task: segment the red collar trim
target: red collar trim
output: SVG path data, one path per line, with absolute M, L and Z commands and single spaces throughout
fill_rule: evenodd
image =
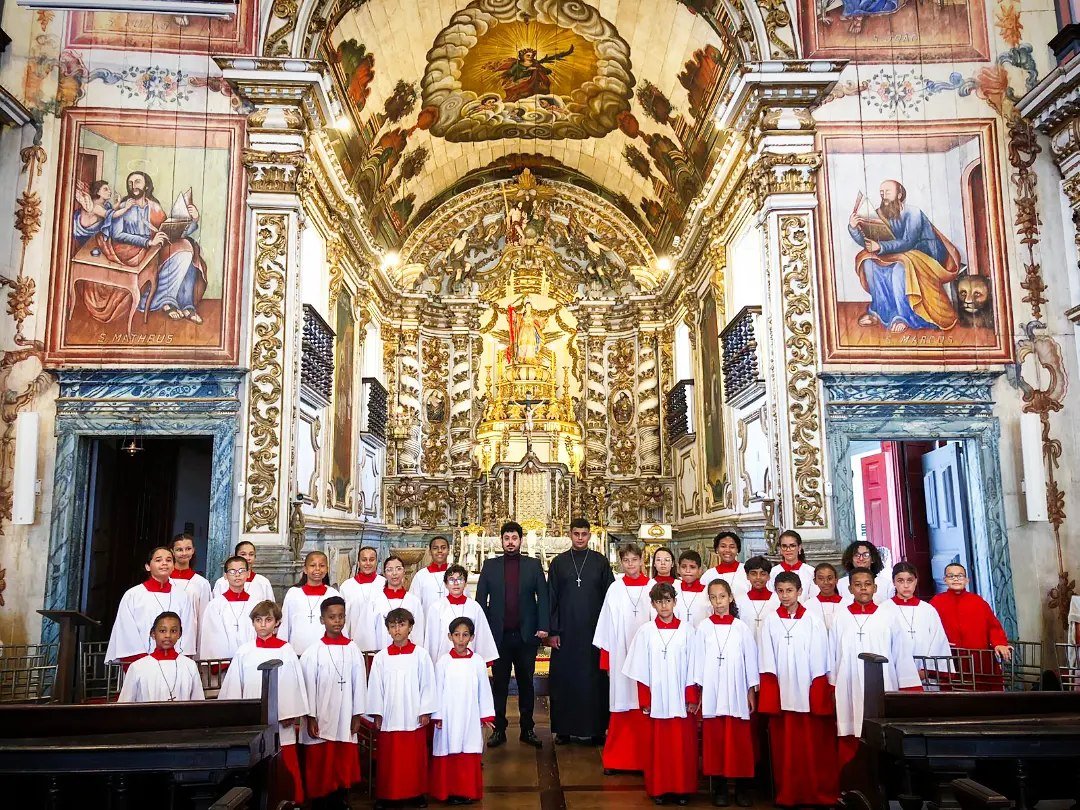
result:
M 664 576 L 658 575 L 653 577 L 653 580 L 657 583 L 674 584 L 676 578 L 672 576 Z
M 450 657 L 454 659 L 467 659 L 473 657 L 473 652 L 467 648 L 465 654 L 461 654 L 457 653 L 456 649 L 451 648 L 449 652 Z
M 150 657 L 160 661 L 161 660 L 175 660 L 178 658 L 178 654 L 175 649 L 165 650 L 159 648 L 150 653 Z
M 681 591 L 695 593 L 704 591 L 704 586 L 700 580 L 696 580 L 690 584 L 683 582 L 680 586 Z
M 781 560 L 780 565 L 784 571 L 791 572 L 797 572 L 803 565 L 802 561 L 797 561 L 795 565 L 791 566 L 785 562 Z
M 892 601 L 899 606 L 914 606 L 920 604 L 920 599 L 916 596 L 906 600 L 897 595 L 892 597 Z
M 390 656 L 397 655 L 411 654 L 416 650 L 416 646 L 413 642 L 409 641 L 404 645 L 399 648 L 396 644 L 392 644 L 387 648 Z
M 369 584 L 375 581 L 378 575 L 377 571 L 370 574 L 364 574 L 359 572 L 354 576 L 354 580 L 359 584 Z
M 710 621 L 715 625 L 729 625 L 733 624 L 735 617 L 729 613 L 722 616 L 720 616 L 713 614 L 709 616 Z
M 643 586 L 647 584 L 649 580 L 649 578 L 642 574 L 637 577 L 633 578 L 624 575 L 623 580 L 624 585 L 628 586 Z
M 856 602 L 849 605 L 848 608 L 849 612 L 855 615 L 867 615 L 875 613 L 878 607 L 878 605 L 872 601 L 866 605 L 861 605 Z
M 792 616 L 787 608 L 782 605 L 777 609 L 777 615 L 784 619 L 801 619 L 805 613 L 805 606 L 800 603 L 796 608 L 795 614 Z
M 387 586 L 382 590 L 387 599 L 404 599 L 406 592 L 405 588 L 394 589 Z
M 751 588 L 747 594 L 747 598 L 752 601 L 766 601 L 774 595 L 767 587 L 759 589 Z
M 677 629 L 681 623 L 677 616 L 673 616 L 670 623 L 664 623 L 658 616 L 655 620 L 656 627 L 660 629 Z
M 279 649 L 287 643 L 276 636 L 272 636 L 264 640 L 258 637 L 255 640 L 256 647 L 261 648 Z
M 433 563 L 426 567 L 430 573 L 436 573 L 445 572 L 448 567 L 448 563 L 444 563 L 439 566 Z
M 322 596 L 326 594 L 327 590 L 327 586 L 323 584 L 317 586 L 306 584 L 300 587 L 306 596 Z
M 189 580 L 193 579 L 197 572 L 192 568 L 182 570 L 175 567 L 170 577 L 171 579 L 184 580 Z
M 459 596 L 455 596 L 448 594 L 446 598 L 450 604 L 459 605 L 464 605 L 467 601 L 468 597 L 464 594 Z
M 324 634 L 321 640 L 324 644 L 331 646 L 345 646 L 352 642 L 342 634 L 335 638 L 332 638 Z
M 729 574 L 737 572 L 740 568 L 740 564 L 738 560 L 728 563 L 721 563 L 716 566 L 715 569 L 718 574 Z
M 159 583 L 156 579 L 150 578 L 142 583 L 142 584 L 145 589 L 150 592 L 170 593 L 172 589 L 172 585 L 171 582 Z
M 256 572 L 249 570 L 246 580 L 249 583 L 254 581 L 256 574 Z
M 829 603 L 838 604 L 842 602 L 842 597 L 837 593 L 830 596 L 824 596 L 820 593 L 815 596 L 819 602 L 825 603 Z
M 245 591 L 241 591 L 237 594 L 230 589 L 228 589 L 222 593 L 226 601 L 235 602 L 244 602 L 250 600 L 250 594 Z

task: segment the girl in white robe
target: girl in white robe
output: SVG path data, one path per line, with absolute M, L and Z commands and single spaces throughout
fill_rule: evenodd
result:
M 475 625 L 471 618 L 465 616 L 453 619 L 448 626 L 451 649 L 439 658 L 435 665 L 435 680 L 439 706 L 432 716 L 434 731 L 429 792 L 438 801 L 477 801 L 483 798 L 482 755 L 485 747 L 483 729 L 493 729 L 495 717 L 493 697 L 484 659 L 473 651 Z
M 920 600 L 916 595 L 918 584 L 918 571 L 912 563 L 901 562 L 892 567 L 893 578 L 896 594 L 890 601 L 895 605 L 901 620 L 900 624 L 908 638 L 912 654 L 934 660 L 915 661 L 920 668 L 925 662 L 926 669 L 951 671 L 951 648 L 938 611 L 927 602 Z
M 473 624 L 470 647 L 487 666 L 499 658 L 499 654 L 486 617 L 479 603 L 465 594 L 467 582 L 467 573 L 463 566 L 453 565 L 444 573 L 447 594 L 429 606 L 425 622 L 425 646 L 433 662 L 437 663 L 453 646 L 449 633 L 442 632 L 461 617 L 468 618 Z
M 760 645 L 762 629 L 766 620 L 781 605 L 776 595 L 769 587 L 772 563 L 762 556 L 755 556 L 746 561 L 744 568 L 750 588 L 746 593 L 736 598 L 739 617 L 752 629 L 756 642 Z
M 164 612 L 156 618 L 151 634 L 156 649 L 132 664 L 126 673 L 118 702 L 153 702 L 205 700 L 201 678 L 197 665 L 189 657 L 177 653 L 175 645 L 182 632 L 181 618 L 174 612 Z
M 737 600 L 751 588 L 743 565 L 738 559 L 741 552 L 741 538 L 734 532 L 724 530 L 717 534 L 714 540 L 714 551 L 719 561 L 714 567 L 707 569 L 701 577 L 701 581 L 705 588 L 715 579 L 722 578 L 730 584 Z
M 695 629 L 712 611 L 705 588 L 701 581 L 701 557 L 696 551 L 688 550 L 681 553 L 678 561 L 679 577 L 673 585 L 676 593 L 675 614 L 682 622 L 686 622 Z
M 429 553 L 432 558 L 431 564 L 417 571 L 413 576 L 408 592 L 415 595 L 420 602 L 425 617 L 430 606 L 440 599 L 445 597 L 447 592 L 444 581 L 444 575 L 447 569 L 447 561 L 449 553 L 449 542 L 444 536 L 436 536 L 429 541 Z
M 322 551 L 311 551 L 305 556 L 304 571 L 298 584 L 288 590 L 282 604 L 282 623 L 278 634 L 281 639 L 290 642 L 299 655 L 321 638 L 323 632 L 319 610 L 323 600 L 340 595 L 335 589 L 326 585 L 325 580 L 328 574 L 328 559 Z
M 255 572 L 256 547 L 251 541 L 242 541 L 234 547 L 234 555 L 242 557 L 248 562 L 248 573 L 244 588 L 251 596 L 253 605 L 265 600 L 276 601 L 272 585 L 266 577 Z M 223 575 L 216 580 L 214 587 L 214 594 L 219 595 L 229 588 L 226 578 Z
M 281 795 L 278 799 L 288 799 L 298 804 L 304 802 L 303 781 L 297 752 L 298 728 L 309 710 L 305 683 L 294 648 L 276 635 L 282 620 L 282 612 L 279 606 L 271 600 L 264 600 L 253 607 L 249 615 L 256 635 L 254 640 L 240 646 L 236 651 L 224 677 L 218 696 L 218 700 L 262 698 L 262 673 L 257 667 L 270 660 L 281 660 L 282 666 L 277 669 L 278 677 L 278 733 L 281 749 L 275 767 L 275 782 Z
M 182 626 L 193 627 L 192 605 L 189 595 L 172 585 L 170 578 L 174 565 L 173 552 L 165 546 L 151 549 L 145 569 L 150 574 L 146 581 L 128 590 L 121 599 L 111 633 L 105 661 L 130 663 L 151 652 L 150 633 L 157 616 L 164 612 L 173 612 L 180 616 Z M 195 636 L 180 636 L 175 648 L 178 653 L 193 654 L 196 647 Z
M 385 619 L 393 609 L 400 608 L 407 610 L 414 618 L 409 639 L 418 646 L 423 647 L 425 643 L 425 618 L 419 597 L 404 590 L 405 569 L 403 560 L 396 556 L 390 556 L 384 561 L 383 568 L 386 584 L 382 590 L 372 594 L 368 604 L 368 616 L 366 622 L 359 626 L 360 633 L 357 642 L 365 652 L 385 649 L 391 642 L 391 637 L 386 627 Z
M 640 711 L 636 682 L 623 673 L 627 651 L 638 629 L 656 617 L 648 595 L 653 582 L 642 573 L 642 551 L 636 544 L 627 544 L 620 549 L 620 559 L 624 573 L 608 587 L 598 620 L 592 643 L 600 650 L 600 667 L 609 673 L 609 726 L 602 756 L 605 775 L 620 771 L 643 771 L 647 752 L 643 744 L 648 731 L 647 719 Z
M 370 609 L 369 601 L 373 593 L 380 591 L 385 587 L 385 579 L 378 571 L 378 554 L 376 548 L 365 546 L 358 551 L 356 574 L 338 585 L 338 590 L 345 600 L 347 608 L 347 619 L 345 633 L 360 649 L 364 650 L 360 638 L 370 618 L 369 613 Z
M 814 568 L 805 562 L 805 558 L 802 546 L 803 542 L 800 534 L 793 530 L 786 530 L 778 537 L 778 547 L 781 557 L 780 562 L 770 570 L 769 587 L 775 590 L 774 583 L 777 575 L 785 571 L 797 574 L 802 582 L 801 600 L 804 604 L 817 594 L 817 587 L 814 581 Z
M 675 587 L 677 581 L 675 559 L 673 552 L 664 546 L 654 550 L 650 563 L 649 575 L 654 583 L 667 583 Z
M 209 581 L 191 567 L 195 552 L 192 536 L 183 532 L 172 539 L 171 546 L 174 557 L 175 567 L 169 578 L 174 588 L 186 592 L 192 601 L 193 624 L 189 629 L 189 637 L 195 642 L 199 636 L 199 623 L 203 613 L 213 594 Z M 201 655 L 197 647 L 189 652 L 194 657 Z
M 892 576 L 892 566 L 885 562 L 879 549 L 868 541 L 857 541 L 848 545 L 842 554 L 841 563 L 846 573 L 837 583 L 837 590 L 843 599 L 843 605 L 849 605 L 854 601 L 850 591 L 850 583 L 848 573 L 855 568 L 862 567 L 868 568 L 874 573 L 877 589 L 874 599 L 876 604 L 882 604 L 890 600 L 895 594 Z
M 255 631 L 249 617 L 251 608 L 256 604 L 245 587 L 248 572 L 247 563 L 243 557 L 235 556 L 226 560 L 223 567 L 229 586 L 224 593 L 214 596 L 204 610 L 200 626 L 199 652 L 203 659 L 231 659 L 239 647 L 255 638 Z

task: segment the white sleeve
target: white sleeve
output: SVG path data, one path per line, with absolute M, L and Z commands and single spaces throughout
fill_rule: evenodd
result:
M 192 660 L 187 657 L 187 666 L 191 672 L 192 680 L 192 691 L 191 700 L 196 701 L 201 701 L 205 700 L 205 694 L 203 688 L 201 674 L 197 664 Z
M 124 678 L 123 684 L 116 702 L 123 703 L 130 703 L 141 702 L 141 678 L 139 674 L 139 669 L 132 665 L 128 670 Z
M 650 660 L 650 644 L 651 624 L 644 624 L 636 632 L 630 645 L 622 671 L 623 675 L 648 687 L 651 686 L 649 666 Z
M 892 617 L 894 621 L 890 622 L 891 634 L 890 648 L 895 660 L 894 669 L 898 686 L 901 689 L 910 688 L 923 685 L 913 658 L 910 640 L 909 636 L 898 623 L 897 617 Z
M 610 598 L 613 586 L 609 586 L 603 603 L 594 634 L 592 645 L 600 649 L 610 652 L 615 649 L 613 624 L 611 615 L 612 611 Z M 620 582 L 617 578 L 616 583 Z
M 773 647 L 770 620 L 766 619 L 763 623 L 761 629 L 760 644 L 758 647 L 758 662 L 760 674 L 770 673 L 768 674 L 778 675 L 775 657 L 775 652 Z M 748 626 L 752 637 L 754 634 L 753 629 Z
M 413 654 L 419 655 L 421 659 L 418 669 L 418 676 L 420 683 L 419 715 L 430 714 L 438 709 L 438 696 L 435 681 L 434 667 L 429 656 L 426 651 L 419 648 Z
M 487 675 L 487 666 L 481 659 L 477 664 L 479 692 L 480 718 L 494 717 L 496 713 L 494 707 L 493 695 L 489 679 Z
M 279 721 L 300 717 L 310 714 L 309 705 L 305 681 L 300 669 L 299 660 L 291 646 L 280 648 L 282 665 L 278 670 Z
M 242 689 L 241 674 L 244 664 L 242 656 L 234 656 L 230 664 L 227 669 L 218 694 L 218 699 L 226 700 L 229 699 L 240 699 L 242 696 Z
M 289 632 L 291 620 L 291 601 L 289 597 L 292 591 L 291 587 L 286 593 L 282 603 L 282 619 L 278 628 L 277 637 L 283 641 L 289 641 Z
M 744 652 L 743 661 L 747 685 L 752 688 L 760 685 L 760 677 L 758 647 L 753 632 L 743 624 L 742 637 L 742 644 Z M 733 632 L 736 626 L 732 624 Z
M 434 664 L 436 700 L 436 709 L 431 715 L 431 720 L 442 720 L 445 714 L 445 706 L 444 702 L 449 697 L 446 693 L 445 685 L 446 657 L 442 657 Z
M 475 636 L 473 642 L 474 653 L 480 656 L 485 663 L 496 661 L 499 657 L 498 649 L 489 626 L 486 616 L 483 611 L 479 610 L 474 622 L 475 628 Z
M 695 634 L 692 640 L 691 652 L 688 669 L 688 681 L 701 687 L 704 687 L 704 668 L 703 663 L 705 656 L 705 645 L 707 644 L 708 636 L 705 632 Z
M 353 716 L 364 714 L 367 710 L 367 672 L 364 657 L 358 650 L 352 649 L 351 653 L 352 657 L 352 700 Z
M 415 611 L 415 621 L 413 629 L 410 634 L 410 638 L 417 647 L 425 647 L 425 618 L 424 614 L 423 603 L 417 594 L 416 598 L 420 604 L 419 610 Z
M 384 705 L 384 697 L 382 667 L 383 655 L 380 651 L 374 658 L 368 681 L 367 698 L 367 714 L 372 715 L 383 715 L 385 710 Z

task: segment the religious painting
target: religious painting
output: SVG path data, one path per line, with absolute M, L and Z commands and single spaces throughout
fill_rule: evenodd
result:
M 849 59 L 864 63 L 987 61 L 990 57 L 984 0 L 798 0 L 801 37 L 805 45 L 805 58 Z
M 703 421 L 700 432 L 704 435 L 705 480 L 712 511 L 724 507 L 728 485 L 723 416 L 723 405 L 721 381 L 722 371 L 722 360 L 719 336 L 719 321 L 716 300 L 711 289 L 703 299 L 699 335 L 701 363 L 700 393 L 703 409 Z
M 47 344 L 50 361 L 131 363 L 183 361 L 186 365 L 237 362 L 240 255 L 244 182 L 239 150 L 244 141 L 242 117 L 226 115 L 205 115 L 142 110 L 70 109 L 63 114 L 62 134 Z
M 257 0 L 237 0 L 237 13 L 227 20 L 189 15 L 155 14 L 108 11 L 75 11 L 69 13 L 66 46 L 80 48 L 97 48 L 114 50 L 214 54 L 252 54 L 255 48 Z
M 333 399 L 334 416 L 333 435 L 333 444 L 330 476 L 333 498 L 332 506 L 342 509 L 349 509 L 349 495 L 353 482 L 354 388 L 355 324 L 352 308 L 352 296 L 343 289 L 337 299 L 334 329 L 336 338 L 334 353 L 335 361 Z
M 819 253 L 823 271 L 821 289 L 826 362 L 881 364 L 896 361 L 934 364 L 978 364 L 1010 362 L 1012 354 L 1001 181 L 995 141 L 996 121 L 960 120 L 869 125 L 862 123 L 820 124 L 818 138 L 824 161 L 819 184 Z

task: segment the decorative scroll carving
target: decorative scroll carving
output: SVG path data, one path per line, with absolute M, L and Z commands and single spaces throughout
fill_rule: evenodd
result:
M 256 216 L 256 248 L 252 311 L 252 331 L 254 336 L 249 359 L 251 373 L 247 425 L 248 463 L 245 532 L 277 532 L 279 527 L 278 479 L 281 462 L 280 444 L 283 391 L 283 331 L 285 319 L 285 306 L 288 224 L 287 215 L 278 213 L 261 213 Z
M 745 307 L 731 319 L 720 335 L 723 357 L 722 365 L 725 399 L 733 407 L 741 407 L 764 395 L 765 387 L 759 363 L 755 326 L 755 320 L 761 315 L 761 307 Z
M 304 315 L 302 338 L 301 384 L 329 401 L 332 394 L 334 374 L 333 358 L 334 332 L 311 304 L 304 304 L 303 310 Z
M 449 371 L 450 351 L 442 339 L 426 338 L 423 347 L 424 417 L 421 470 L 425 475 L 441 475 L 448 470 L 448 441 L 447 437 L 448 409 L 448 396 L 446 388 L 446 381 Z
M 604 338 L 600 336 L 589 336 L 586 340 L 585 422 L 586 428 L 585 466 L 588 475 L 603 475 L 606 466 L 607 444 L 607 413 L 605 402 L 607 395 L 605 384 Z
M 660 440 L 660 393 L 657 355 L 655 343 L 657 336 L 651 332 L 639 336 L 638 369 L 638 434 L 640 466 L 643 473 L 655 475 L 661 473 Z
M 636 351 L 634 339 L 623 338 L 610 345 L 608 352 L 608 406 L 611 428 L 609 470 L 612 475 L 633 475 L 636 471 L 637 442 L 632 426 L 636 410 L 634 397 L 629 393 L 634 387 Z
M 450 373 L 451 407 L 450 420 L 450 447 L 451 465 L 455 472 L 468 473 L 471 468 L 471 435 L 472 389 L 474 376 L 471 372 L 473 363 L 470 354 L 470 338 L 468 334 L 461 333 L 452 336 L 453 358 Z
M 276 57 L 287 56 L 290 52 L 289 38 L 295 29 L 298 15 L 298 0 L 275 0 L 271 12 L 271 21 L 268 27 L 274 29 L 267 35 L 264 45 L 263 56 Z M 284 20 L 283 24 L 274 28 L 274 20 Z
M 247 173 L 249 189 L 254 192 L 283 193 L 295 193 L 304 167 L 308 161 L 304 152 L 271 152 L 244 148 L 240 157 Z

